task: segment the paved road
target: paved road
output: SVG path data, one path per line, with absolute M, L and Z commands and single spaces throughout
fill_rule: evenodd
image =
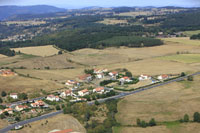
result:
M 108 98 L 102 99 L 97 100 L 101 103 L 105 102 L 107 100 L 116 99 L 123 98 L 123 97 L 137 93 L 150 89 L 161 86 L 169 84 L 175 82 L 180 81 L 188 77 L 190 75 L 186 76 L 175 79 L 165 82 L 154 85 L 147 87 L 141 88 L 141 89 L 129 92 L 120 93 L 119 95 L 113 96 Z M 0 128 L 0 133 L 8 132 L 8 131 L 12 129 L 17 125 L 23 125 L 28 124 L 32 122 L 37 121 L 50 117 L 57 115 L 62 113 L 64 111 L 59 111 L 51 113 L 45 115 L 34 118 L 20 122 L 10 125 L 8 127 L 1 129 Z M 200 72 L 198 72 L 191 75 L 192 76 L 200 75 Z M 87 103 L 90 105 L 93 105 L 94 103 L 94 101 L 92 101 Z

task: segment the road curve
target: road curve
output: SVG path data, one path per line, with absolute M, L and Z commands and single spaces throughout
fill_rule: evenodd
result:
M 142 88 L 134 91 L 121 93 L 118 95 L 102 99 L 99 99 L 98 102 L 102 103 L 108 100 L 115 99 L 123 98 L 123 97 L 134 94 L 150 89 L 155 88 L 161 86 L 162 86 L 175 82 L 180 81 L 188 77 L 189 76 L 193 76 L 200 75 L 200 72 L 199 72 L 189 75 L 181 77 L 171 80 L 164 82 L 154 85 L 147 87 Z M 7 132 L 12 129 L 17 125 L 23 125 L 28 124 L 32 122 L 38 121 L 43 119 L 51 117 L 62 113 L 63 112 L 62 110 L 60 111 L 54 112 L 44 115 L 34 118 L 19 122 L 8 126 L 2 129 L 0 129 L 0 133 L 4 133 Z M 89 101 L 91 102 L 87 102 L 89 106 L 94 104 L 94 101 Z

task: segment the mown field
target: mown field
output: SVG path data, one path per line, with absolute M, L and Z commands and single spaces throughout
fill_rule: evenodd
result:
M 15 48 L 12 50 L 16 50 L 14 51 L 19 52 L 31 55 L 42 56 L 42 57 L 56 55 L 54 54 L 58 54 L 58 51 L 60 50 L 58 50 L 51 45 L 48 45 L 46 46 L 29 47 Z
M 86 133 L 86 131 L 82 125 L 73 117 L 69 115 L 66 115 L 63 114 L 56 116 L 46 119 L 31 123 L 31 129 L 29 126 L 22 129 L 23 130 L 17 131 L 9 131 L 9 133 L 46 133 L 56 129 L 59 130 L 71 129 L 74 131 L 72 132 L 77 132 Z M 45 124 L 47 120 L 48 122 L 49 123 Z
M 116 116 L 117 120 L 123 125 L 125 126 L 130 125 L 136 125 L 136 119 L 139 118 L 143 120 L 148 121 L 152 118 L 156 118 L 154 119 L 159 122 L 169 121 L 173 121 L 181 119 L 184 115 L 184 114 L 188 114 L 190 116 L 190 120 L 192 120 L 193 113 L 196 112 L 200 111 L 200 102 L 199 104 L 200 96 L 200 92 L 199 88 L 200 82 L 200 76 L 196 76 L 193 81 L 183 81 L 174 83 L 160 87 L 159 87 L 139 93 L 138 94 L 129 96 L 120 101 L 118 105 L 118 111 L 119 111 Z M 169 132 L 173 132 L 177 130 L 179 132 L 184 131 L 185 128 L 190 129 L 192 130 L 190 126 L 186 126 L 182 127 L 179 123 L 179 125 L 172 123 L 168 123 L 163 128 L 159 129 L 162 133 L 162 130 L 167 131 L 169 128 Z M 143 129 L 135 128 L 128 128 L 124 130 L 130 130 L 143 131 Z M 153 132 L 154 128 L 146 128 L 146 131 Z M 156 130 L 161 127 L 155 127 Z M 191 126 L 195 126 L 192 123 Z M 175 128 L 171 128 L 174 126 L 175 124 Z M 194 130 L 196 130 L 195 127 Z

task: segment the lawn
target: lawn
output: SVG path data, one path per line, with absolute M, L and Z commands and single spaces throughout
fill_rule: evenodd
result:
M 178 55 L 167 56 L 159 57 L 159 59 L 171 61 L 173 61 L 185 63 L 199 63 L 200 61 L 200 54 L 176 54 Z

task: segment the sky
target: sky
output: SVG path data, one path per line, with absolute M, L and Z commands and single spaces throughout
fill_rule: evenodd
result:
M 0 0 L 0 6 L 5 5 L 17 5 L 21 6 L 30 5 L 50 5 L 63 8 L 79 8 L 93 6 L 109 7 L 126 6 L 142 6 L 140 7 L 147 6 L 175 6 L 194 7 L 200 6 L 200 0 Z

